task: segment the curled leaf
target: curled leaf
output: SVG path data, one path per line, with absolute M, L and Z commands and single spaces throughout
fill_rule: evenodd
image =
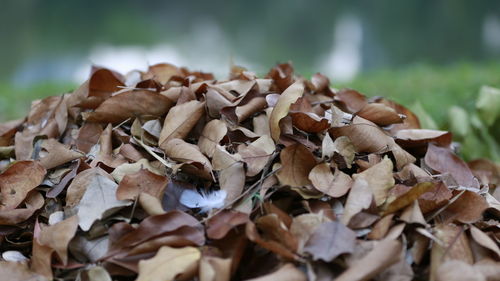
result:
M 304 86 L 301 81 L 297 81 L 288 87 L 280 96 L 269 118 L 271 135 L 274 141 L 278 142 L 281 134 L 280 123 L 281 119 L 288 115 L 289 110 L 291 105 L 299 99 L 303 94 L 304 90 Z
M 335 170 L 335 174 L 331 172 L 330 167 L 327 163 L 322 163 L 317 165 L 313 168 L 309 174 L 308 178 L 312 183 L 315 188 L 322 192 L 335 198 L 340 197 L 346 194 L 352 185 L 352 178 L 338 169 Z

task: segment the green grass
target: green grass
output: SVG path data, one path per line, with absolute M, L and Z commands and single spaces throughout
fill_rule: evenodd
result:
M 469 111 L 474 109 L 480 87 L 484 85 L 500 88 L 500 63 L 478 64 L 461 63 L 450 66 L 442 67 L 431 66 L 423 64 L 409 67 L 399 70 L 384 70 L 371 73 L 366 73 L 351 82 L 334 86 L 338 88 L 347 87 L 355 89 L 369 96 L 384 96 L 415 110 L 417 103 L 436 121 L 438 127 L 443 128 L 447 126 L 447 121 L 448 108 L 454 105 L 458 105 Z
M 25 117 L 29 112 L 31 101 L 53 95 L 58 95 L 69 92 L 76 88 L 77 85 L 72 83 L 56 82 L 46 82 L 32 85 L 28 87 L 18 86 L 6 83 L 0 83 L 0 123 L 9 120 L 21 118 Z

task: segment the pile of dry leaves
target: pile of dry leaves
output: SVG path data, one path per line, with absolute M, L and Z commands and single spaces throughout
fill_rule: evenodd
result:
M 150 66 L 146 72 L 134 71 L 125 76 L 103 68 L 94 68 L 88 81 L 72 93 L 34 101 L 28 118 L 0 124 L 0 253 L 0 275 L 2 280 L 184 280 L 218 281 L 235 280 L 499 280 L 500 272 L 500 209 L 499 166 L 484 159 L 466 163 L 454 154 L 451 133 L 443 131 L 420 129 L 418 118 L 405 107 L 381 97 L 369 98 L 351 89 L 335 90 L 325 76 L 316 73 L 310 80 L 295 76 L 291 64 L 278 64 L 263 79 L 240 67 L 232 67 L 229 80 L 217 81 L 211 74 L 190 71 L 167 64 Z

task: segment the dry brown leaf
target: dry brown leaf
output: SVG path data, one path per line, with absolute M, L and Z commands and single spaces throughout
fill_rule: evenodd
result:
M 446 281 L 450 280 L 459 281 L 486 281 L 487 279 L 471 265 L 459 260 L 449 260 L 444 263 L 440 265 L 436 275 L 436 281 Z
M 221 89 L 217 87 L 210 86 L 207 90 L 206 95 L 206 103 L 208 115 L 213 118 L 220 118 L 222 109 L 232 106 L 236 99 L 237 98 L 225 90 Z
M 194 246 L 202 246 L 205 242 L 204 233 L 199 228 L 188 226 L 183 226 L 175 230 L 167 233 L 163 233 L 159 236 L 154 237 L 144 242 L 137 245 L 125 248 L 119 251 L 110 258 L 106 258 L 106 261 L 123 263 L 125 267 L 135 272 L 138 272 L 138 262 L 146 257 L 147 255 L 152 256 L 156 253 L 159 248 L 163 246 L 177 247 Z
M 66 206 L 73 207 L 77 205 L 80 201 L 87 188 L 96 177 L 100 175 L 107 177 L 112 181 L 112 177 L 101 168 L 94 168 L 88 169 L 83 171 L 76 175 L 76 176 L 68 187 L 66 194 Z
M 449 260 L 459 260 L 468 264 L 473 264 L 473 257 L 467 236 L 466 236 L 463 228 L 452 224 L 439 224 L 434 229 L 434 233 L 437 239 L 439 239 L 440 243 L 433 243 L 432 250 L 431 249 L 430 279 L 437 280 L 438 271 L 442 264 Z
M 156 197 L 144 192 L 141 192 L 138 196 L 138 201 L 141 206 L 147 214 L 151 216 L 163 214 L 165 213 L 165 211 L 162 206 L 162 202 Z
M 304 247 L 303 251 L 312 255 L 314 260 L 322 260 L 326 262 L 329 262 L 333 260 L 341 254 L 353 253 L 356 241 L 356 233 L 341 223 L 336 221 L 332 222 L 326 222 L 318 226 L 310 236 Z
M 425 163 L 432 169 L 441 173 L 449 173 L 460 186 L 468 187 L 479 188 L 479 183 L 470 170 L 465 162 L 462 160 L 449 149 L 445 148 L 439 147 L 431 143 L 428 147 L 427 153 L 425 155 Z
M 238 124 L 244 121 L 256 113 L 259 112 L 267 107 L 267 102 L 265 97 L 268 93 L 263 92 L 255 81 L 245 81 L 249 87 L 241 90 L 235 89 L 230 91 L 233 93 L 242 93 L 236 98 L 232 104 L 221 109 L 220 112 L 223 116 L 235 124 Z
M 287 263 L 281 267 L 277 270 L 271 273 L 264 276 L 259 277 L 250 279 L 245 280 L 247 281 L 286 281 L 303 281 L 308 280 L 306 276 L 302 271 L 298 269 L 293 265 L 289 263 Z
M 470 232 L 472 237 L 477 243 L 493 252 L 498 256 L 496 257 L 500 257 L 500 250 L 498 244 L 488 236 L 488 235 L 477 228 L 471 225 Z
M 123 77 L 118 73 L 109 69 L 93 66 L 92 68 L 90 77 L 88 83 L 88 97 L 97 97 L 102 99 L 109 98 L 113 92 L 118 91 L 120 86 L 125 86 L 123 83 Z
M 499 273 L 497 219 L 500 213 L 499 166 L 487 160 L 477 160 L 466 164 L 452 153 L 450 132 L 421 129 L 417 116 L 404 107 L 381 97 L 368 98 L 353 90 L 330 89 L 328 77 L 316 73 L 309 81 L 294 75 L 292 64 L 286 63 L 275 66 L 265 79 L 258 79 L 254 73 L 233 65 L 228 80 L 215 80 L 213 75 L 167 64 L 152 65 L 146 72 L 135 70 L 123 76 L 107 69 L 93 68 L 88 80 L 72 93 L 33 101 L 28 118 L 0 125 L 0 254 L 6 260 L 31 258 L 29 270 L 25 261 L 1 264 L 0 271 L 8 278 L 103 280 L 128 279 L 165 280 L 199 279 L 203 281 L 224 281 L 254 277 L 258 280 L 360 280 L 465 279 L 496 280 Z M 191 203 L 206 206 L 202 212 L 186 207 Z
M 23 124 L 25 120 L 23 119 L 17 119 L 19 120 L 14 120 L 6 122 L 0 123 L 0 147 L 4 146 L 8 146 L 12 144 L 14 135 L 18 131 L 18 127 L 19 127 Z
M 120 237 L 116 238 L 116 242 L 111 245 L 108 255 L 114 255 L 129 247 L 133 247 L 145 242 L 153 238 L 164 236 L 165 234 L 172 233 L 183 228 L 190 228 L 194 230 L 198 229 L 198 233 L 201 225 L 195 218 L 181 211 L 175 210 L 160 215 L 150 216 L 143 220 L 135 230 L 125 233 Z M 204 237 L 202 234 L 202 241 L 196 240 L 203 244 L 204 242 Z
M 264 248 L 277 254 L 284 258 L 290 260 L 294 260 L 298 257 L 294 254 L 293 250 L 286 245 L 281 244 L 280 242 L 270 238 L 266 238 L 260 235 L 255 224 L 249 220 L 246 225 L 245 232 L 248 239 Z M 275 230 L 280 232 L 280 234 L 284 234 L 282 233 L 287 231 L 279 228 L 277 229 L 266 229 L 269 231 Z M 286 237 L 272 237 L 275 238 L 280 238 L 282 241 Z
M 49 247 L 55 251 L 64 265 L 68 264 L 68 256 L 67 251 L 68 245 L 71 240 L 74 236 L 76 232 L 78 225 L 78 216 L 75 215 L 71 217 L 64 220 L 53 225 L 41 228 L 41 231 L 38 237 L 38 241 L 41 245 Z
M 246 80 L 236 79 L 231 81 L 223 82 L 217 85 L 217 87 L 221 88 L 227 91 L 231 91 L 235 92 L 238 96 L 243 96 L 247 94 L 254 86 L 256 83 L 256 81 L 252 79 L 253 80 Z
M 245 173 L 244 164 L 241 162 L 236 162 L 229 166 L 225 168 L 219 172 L 219 181 L 220 189 L 226 192 L 226 196 L 225 201 L 227 203 L 233 202 L 237 198 L 240 196 L 245 186 Z
M 455 220 L 464 223 L 472 223 L 477 221 L 481 218 L 484 211 L 488 208 L 488 204 L 484 197 L 474 192 L 470 191 L 466 191 L 458 197 L 459 198 L 450 205 L 440 214 L 444 221 L 450 222 Z
M 216 147 L 227 133 L 227 127 L 224 121 L 218 119 L 214 119 L 207 123 L 204 128 L 200 136 L 198 143 L 201 152 L 205 154 L 208 157 L 212 158 Z
M 112 281 L 112 279 L 108 272 L 102 267 L 100 266 L 93 266 L 85 272 L 89 280 L 96 281 Z
M 419 198 L 423 194 L 435 187 L 435 185 L 431 182 L 424 182 L 416 185 L 412 187 L 405 193 L 395 199 L 388 204 L 384 211 L 384 214 L 387 214 L 395 212 L 407 206 Z
M 444 131 L 424 129 L 403 129 L 396 132 L 394 136 L 396 138 L 396 142 L 402 147 L 417 155 L 423 156 L 426 152 L 428 143 L 433 143 L 439 146 L 447 147 L 451 144 L 452 140 L 452 135 L 450 132 Z
M 78 88 L 68 100 L 68 106 L 70 109 L 70 113 L 74 119 L 81 112 L 75 106 L 85 109 L 96 109 L 102 102 L 110 97 L 115 92 L 125 85 L 123 82 L 123 77 L 119 74 L 109 69 L 93 66 L 91 72 L 90 78 Z
M 331 220 L 322 213 L 318 214 L 312 214 L 310 213 L 302 214 L 293 218 L 293 220 L 290 226 L 290 231 L 292 235 L 296 237 L 298 241 L 298 248 L 297 252 L 303 255 L 303 249 L 305 244 L 309 239 L 310 235 L 323 223 Z
M 366 119 L 380 126 L 386 126 L 392 124 L 398 123 L 402 123 L 404 118 L 397 113 L 394 109 L 390 107 L 380 103 L 369 103 L 364 106 L 355 114 Z
M 67 96 L 58 96 L 48 97 L 41 100 L 32 101 L 31 109 L 25 125 L 25 131 L 33 136 L 36 135 L 45 135 L 49 138 L 55 138 L 63 134 L 68 124 Z
M 43 166 L 47 169 L 51 169 L 81 157 L 84 156 L 82 153 L 72 150 L 68 149 L 68 147 L 60 143 L 55 139 L 49 139 L 43 141 L 41 145 L 42 150 L 41 154 L 40 163 Z
M 225 210 L 210 218 L 207 222 L 207 237 L 214 239 L 220 239 L 224 238 L 229 231 L 239 225 L 245 224 L 249 219 L 249 215 L 238 211 Z
M 241 144 L 238 148 L 238 153 L 242 158 L 242 160 L 246 163 L 247 171 L 247 176 L 254 176 L 260 173 L 266 166 L 272 154 L 265 151 L 260 147 L 252 144 L 248 145 Z
M 116 195 L 117 200 L 124 200 L 129 199 L 134 200 L 140 193 L 144 192 L 157 198 L 161 200 L 163 196 L 164 191 L 167 185 L 169 180 L 167 177 L 155 174 L 146 169 L 142 169 L 137 172 L 132 174 L 128 174 L 124 176 L 117 188 Z
M 315 188 L 324 193 L 334 198 L 340 197 L 344 195 L 348 192 L 352 185 L 353 181 L 350 176 L 349 176 L 338 169 L 335 169 L 335 173 L 331 173 L 330 166 L 326 163 L 320 163 L 313 168 L 310 172 L 308 177 L 311 182 Z
M 228 117 L 233 117 L 229 120 L 233 120 L 234 123 L 239 123 L 243 122 L 256 113 L 266 108 L 267 107 L 267 103 L 264 95 L 256 91 L 253 95 L 247 94 L 236 107 L 223 108 L 222 113 L 229 112 Z
M 453 194 L 452 191 L 447 188 L 445 184 L 441 182 L 437 182 L 432 189 L 425 193 L 420 196 L 418 200 L 421 209 L 424 214 L 426 214 L 439 208 L 447 204 L 448 200 L 452 198 Z
M 376 223 L 367 237 L 370 239 L 375 240 L 379 240 L 385 237 L 392 223 L 392 220 L 394 216 L 394 214 L 390 214 L 383 217 Z
M 354 113 L 359 111 L 368 103 L 365 96 L 362 94 L 354 90 L 350 89 L 342 89 L 336 93 L 335 98 L 336 100 L 340 101 L 347 111 L 351 113 Z
M 330 85 L 330 82 L 328 78 L 324 75 L 320 73 L 315 73 L 311 78 L 311 83 L 315 92 L 321 92 L 327 90 Z
M 157 175 L 161 175 L 165 174 L 165 171 L 156 167 L 152 166 L 151 162 L 144 158 L 142 158 L 137 161 L 133 163 L 126 163 L 122 164 L 114 169 L 111 175 L 115 180 L 116 182 L 120 183 L 125 176 L 135 174 L 139 172 L 140 170 L 145 169 Z
M 103 131 L 102 125 L 97 123 L 84 123 L 82 127 L 79 129 L 77 138 L 76 139 L 76 145 L 77 149 L 85 153 L 89 153 L 92 147 L 98 142 L 101 135 Z
M 392 161 L 389 158 L 385 157 L 381 162 L 358 174 L 352 174 L 353 181 L 354 180 L 362 179 L 368 183 L 368 185 L 372 191 L 377 206 L 381 206 L 386 201 L 389 189 L 393 187 L 395 183 L 392 173 L 393 167 Z
M 278 64 L 270 70 L 266 77 L 267 78 L 272 78 L 273 82 L 274 82 L 272 86 L 275 86 L 277 91 L 281 93 L 287 89 L 294 81 L 293 73 L 294 71 L 293 67 L 291 63 L 280 63 L 282 64 Z
M 52 260 L 52 253 L 55 251 L 51 247 L 42 245 L 38 240 L 41 232 L 40 225 L 36 220 L 34 227 L 33 233 L 32 250 L 32 254 L 30 268 L 33 271 L 45 277 L 50 280 L 54 279 L 53 278 L 53 274 L 51 266 Z
M 44 167 L 39 162 L 29 161 L 20 161 L 11 165 L 7 170 L 0 174 L 0 189 L 1 193 L 0 202 L 0 211 L 9 210 L 13 210 L 23 202 L 29 192 L 40 185 L 45 177 L 46 171 Z
M 267 135 L 263 135 L 263 136 L 248 145 L 242 144 L 238 146 L 238 153 L 242 158 L 242 159 L 247 165 L 247 176 L 254 176 L 260 173 L 264 169 L 272 155 L 275 149 L 275 145 L 271 138 Z
M 421 211 L 419 207 L 419 205 L 417 201 L 412 201 L 412 203 L 404 209 L 401 215 L 400 216 L 400 220 L 405 222 L 409 224 L 415 223 L 420 224 L 426 226 L 427 224 Z
M 402 168 L 399 172 L 395 173 L 395 178 L 401 182 L 405 183 L 422 182 L 427 182 L 432 180 L 432 177 L 423 169 L 412 163 L 410 163 Z
M 19 208 L 14 209 L 0 210 L 0 225 L 14 225 L 23 222 L 29 218 L 38 210 L 44 205 L 45 201 L 43 197 L 39 192 L 35 191 L 30 191 L 24 201 L 25 208 Z
M 353 216 L 354 216 L 363 210 L 368 209 L 371 205 L 374 197 L 372 191 L 369 186 L 368 182 L 363 178 L 355 179 L 349 193 L 345 204 L 344 211 L 341 222 L 347 225 Z
M 180 139 L 172 139 L 164 144 L 165 154 L 170 158 L 176 161 L 187 164 L 180 166 L 183 170 L 187 172 L 207 179 L 211 179 L 212 166 L 209 160 L 202 154 L 197 146 L 186 142 Z
M 420 122 L 417 116 L 412 112 L 405 107 L 393 101 L 391 101 L 382 97 L 378 97 L 373 101 L 375 102 L 384 104 L 396 110 L 396 112 L 405 116 L 406 117 L 403 122 L 402 124 L 394 124 L 390 130 L 392 134 L 393 134 L 399 130 L 406 129 L 420 129 Z
M 498 281 L 498 276 L 500 276 L 500 262 L 491 260 L 489 259 L 485 259 L 475 263 L 473 266 L 475 270 L 479 272 L 488 280 L 494 281 Z
M 126 120 L 129 118 L 134 118 L 144 116 L 152 116 L 159 117 L 167 113 L 173 102 L 164 96 L 154 92 L 143 90 L 137 90 L 121 93 L 113 96 L 106 100 L 95 109 L 95 111 L 87 113 L 83 113 L 84 119 L 89 122 L 101 122 L 117 124 Z
M 145 156 L 145 154 L 144 154 L 137 149 L 137 148 L 130 144 L 125 144 L 119 147 L 119 154 L 124 157 L 129 161 L 134 162 L 136 162 L 144 158 Z
M 264 111 L 267 113 L 255 116 L 252 121 L 253 125 L 254 131 L 257 135 L 263 136 L 265 135 L 270 137 L 271 135 L 269 124 L 269 120 L 268 116 L 269 116 L 272 109 L 273 108 L 268 108 Z
M 199 281 L 229 281 L 231 277 L 231 264 L 232 260 L 229 258 L 225 259 L 217 257 L 207 256 L 203 256 L 200 261 L 199 270 Z
M 213 169 L 217 171 L 220 171 L 230 167 L 235 164 L 239 162 L 241 162 L 241 157 L 238 153 L 232 154 L 225 149 L 228 147 L 222 147 L 224 146 L 217 145 L 215 149 L 212 161 Z
M 24 262 L 0 261 L 0 275 L 4 280 L 15 281 L 47 281 L 48 279 L 32 271 L 28 267 L 28 263 Z
M 395 158 L 398 169 L 402 168 L 407 164 L 415 162 L 415 158 L 396 144 L 393 138 L 389 136 L 380 128 L 375 124 L 358 116 L 356 116 L 353 120 L 352 124 L 341 127 L 334 127 L 329 130 L 330 135 L 334 138 L 342 136 L 347 136 L 354 146 L 357 152 L 383 153 L 391 150 Z
M 159 281 L 182 280 L 190 279 L 194 275 L 196 274 L 198 267 L 198 262 L 201 258 L 201 254 L 199 250 L 193 247 L 173 248 L 167 246 L 163 246 L 152 259 L 142 260 L 139 263 L 139 273 L 137 281 Z
M 330 123 L 329 123 L 328 119 L 321 117 L 314 113 L 306 112 L 295 111 L 289 113 L 292 118 L 292 122 L 295 127 L 305 132 L 312 133 L 319 133 L 324 131 L 330 127 Z
M 412 266 L 406 259 L 407 255 L 407 251 L 403 246 L 403 250 L 400 253 L 400 257 L 398 262 L 390 266 L 384 271 L 377 275 L 377 280 L 392 280 L 409 281 L 414 280 L 415 276 L 413 271 Z
M 166 145 L 168 141 L 177 138 L 184 139 L 189 133 L 200 119 L 204 113 L 205 109 L 205 103 L 196 100 L 192 100 L 192 101 L 172 107 L 165 118 L 162 130 L 161 131 L 159 139 L 159 145 L 161 149 L 166 149 Z
M 94 173 L 91 178 L 86 187 L 82 197 L 77 206 L 77 213 L 79 220 L 79 225 L 82 230 L 88 231 L 96 220 L 103 219 L 119 209 L 132 204 L 132 201 L 120 200 L 116 200 L 116 192 L 118 185 L 108 177 L 100 173 Z
M 289 86 L 280 96 L 269 118 L 270 129 L 272 138 L 276 142 L 278 142 L 281 134 L 280 123 L 281 119 L 288 115 L 289 110 L 291 105 L 299 98 L 303 95 L 304 91 L 304 85 L 302 81 L 297 81 Z
M 285 246 L 292 251 L 296 251 L 297 246 L 297 242 L 295 237 L 289 232 L 288 226 L 291 222 L 291 221 L 287 214 L 282 212 L 278 211 L 280 209 L 274 209 L 274 211 L 255 220 L 255 223 L 257 227 L 263 234 L 265 238 L 276 241 Z M 287 218 L 288 220 L 290 223 L 287 223 Z M 270 208 L 271 210 L 274 208 Z
M 473 174 L 480 180 L 482 184 L 493 184 L 499 186 L 500 184 L 500 165 L 496 164 L 488 159 L 477 159 L 467 163 Z
M 400 258 L 400 253 L 402 249 L 402 243 L 396 240 L 385 239 L 377 243 L 373 249 L 366 255 L 352 265 L 334 280 L 342 281 L 369 280 L 384 270 L 391 265 L 397 263 Z
M 335 140 L 332 145 L 331 150 L 332 152 L 330 157 L 334 157 L 335 156 L 335 152 L 339 154 L 343 159 L 347 168 L 351 168 L 351 165 L 355 157 L 355 153 L 356 153 L 354 145 L 352 143 L 348 137 L 342 136 L 340 137 L 335 139 Z M 330 138 L 329 134 L 327 138 Z
M 173 76 L 183 76 L 183 74 L 181 70 L 177 67 L 171 64 L 165 63 L 160 63 L 150 66 L 147 72 L 142 74 L 142 78 L 143 80 L 150 79 L 154 79 L 162 84 L 164 84 L 168 82 Z
M 308 178 L 309 173 L 313 169 L 316 164 L 316 161 L 313 155 L 304 145 L 300 144 L 294 144 L 283 149 L 280 154 L 280 158 L 282 166 L 282 168 L 278 171 L 276 175 L 282 185 L 288 185 L 292 187 L 299 187 L 311 184 L 310 180 Z
M 113 128 L 111 124 L 108 125 L 100 136 L 98 146 L 97 145 L 98 150 L 97 154 L 93 160 L 91 156 L 92 161 L 90 165 L 94 167 L 103 162 L 106 166 L 110 167 L 115 168 L 122 164 L 127 162 L 124 157 L 117 153 L 113 149 L 113 142 L 112 140 Z

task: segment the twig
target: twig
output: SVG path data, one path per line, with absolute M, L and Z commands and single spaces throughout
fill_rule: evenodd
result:
M 146 151 L 147 152 L 152 156 L 159 161 L 168 168 L 171 169 L 172 169 L 172 165 L 170 164 L 166 161 L 151 150 L 147 145 L 143 143 L 143 141 L 138 139 L 138 138 L 134 136 L 133 138 L 143 147 Z
M 124 124 L 131 120 L 130 116 L 129 118 L 128 118 L 120 123 L 114 127 L 113 126 L 113 130 L 114 130 L 120 127 Z
M 333 100 L 329 100 L 331 101 L 320 101 L 312 102 L 311 105 L 327 104 L 334 103 L 335 101 Z
M 462 190 L 461 192 L 454 197 L 444 206 L 438 210 L 436 212 L 426 219 L 426 222 L 428 222 L 433 219 L 439 214 L 443 211 L 449 206 L 457 200 L 466 190 Z

